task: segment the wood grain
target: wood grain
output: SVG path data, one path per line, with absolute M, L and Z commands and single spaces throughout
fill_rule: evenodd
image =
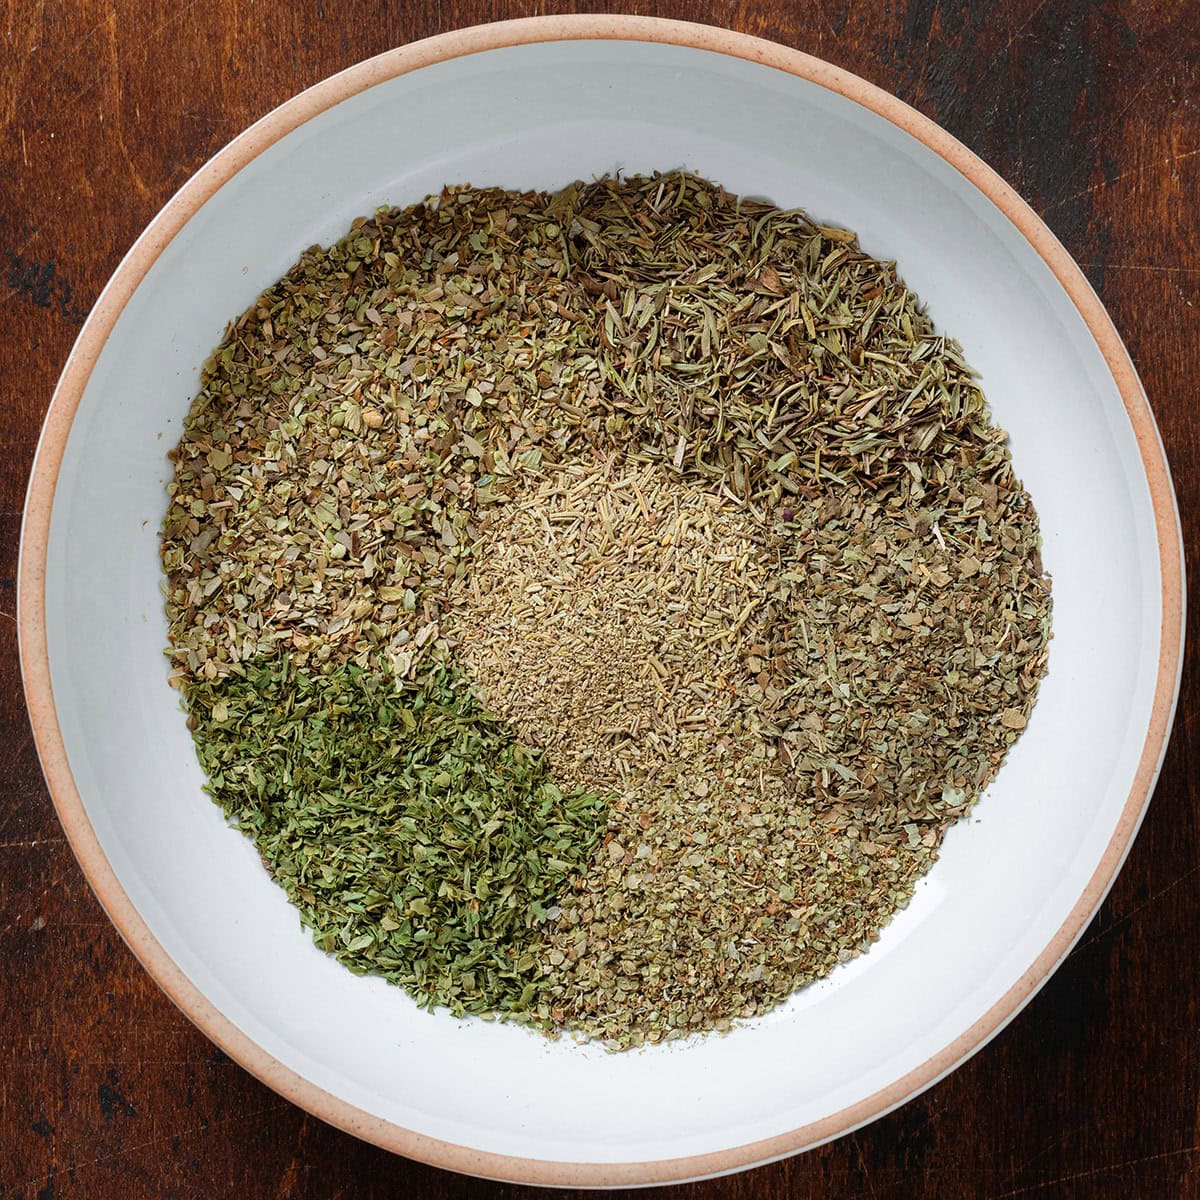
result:
M 97 906 L 60 832 L 38 768 L 20 692 L 13 613 L 20 507 L 41 419 L 82 318 L 126 249 L 170 194 L 227 139 L 300 89 L 364 57 L 416 38 L 484 20 L 571 10 L 570 5 L 453 0 L 292 4 L 279 0 L 63 0 L 0 0 L 0 796 L 0 1199 L 191 1197 L 507 1200 L 546 1193 L 464 1179 L 395 1158 L 324 1126 L 255 1082 L 196 1032 L 135 962 Z M 1200 551 L 1200 119 L 1200 4 L 1166 0 L 1090 3 L 1085 0 L 920 0 L 884 6 L 807 0 L 682 1 L 608 8 L 715 22 L 794 45 L 862 75 L 924 111 L 978 152 L 1023 193 L 1075 255 L 1111 312 L 1142 374 L 1173 466 L 1190 558 Z M 1200 691 L 1194 642 L 1187 654 L 1179 719 L 1148 819 L 1109 898 L 1075 952 L 1016 1022 L 956 1073 L 894 1114 L 827 1147 L 759 1171 L 673 1191 L 688 1200 L 1127 1197 L 1200 1197 L 1200 766 L 1196 752 Z

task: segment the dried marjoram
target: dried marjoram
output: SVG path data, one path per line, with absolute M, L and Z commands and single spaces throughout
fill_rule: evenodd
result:
M 1050 608 L 1036 516 L 959 346 L 938 333 L 890 264 L 862 252 L 853 234 L 677 174 L 574 185 L 554 195 L 459 187 L 413 208 L 382 210 L 328 250 L 316 247 L 234 324 L 208 364 L 180 444 L 163 533 L 173 680 L 183 690 L 212 795 L 251 837 L 324 948 L 456 1012 L 489 1011 L 627 1046 L 718 1026 L 760 1012 L 870 945 L 934 860 L 944 831 L 986 787 L 1027 720 L 1046 661 Z

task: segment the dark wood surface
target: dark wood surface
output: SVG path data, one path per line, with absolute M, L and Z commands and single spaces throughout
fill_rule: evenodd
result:
M 21 699 L 14 618 L 17 545 L 24 488 L 44 410 L 86 311 L 136 235 L 180 184 L 234 134 L 297 91 L 358 60 L 409 40 L 479 21 L 568 9 L 568 5 L 457 0 L 295 3 L 284 0 L 0 0 L 0 1199 L 185 1197 L 510 1200 L 536 1191 L 470 1180 L 393 1157 L 327 1127 L 269 1091 L 209 1044 L 162 995 L 108 924 L 64 841 L 41 777 Z M 1035 206 L 1083 267 L 1124 335 L 1155 409 L 1175 474 L 1189 558 L 1200 550 L 1200 3 L 1183 1 L 981 0 L 858 5 L 846 0 L 681 1 L 618 8 L 724 24 L 810 51 L 897 93 L 979 152 Z M 904 1198 L 1200 1197 L 1200 766 L 1196 752 L 1200 690 L 1194 641 L 1186 660 L 1179 718 L 1150 814 L 1112 893 L 1078 947 L 1030 1007 L 990 1045 L 934 1089 L 853 1136 L 784 1163 L 725 1180 L 678 1188 L 679 1198 Z

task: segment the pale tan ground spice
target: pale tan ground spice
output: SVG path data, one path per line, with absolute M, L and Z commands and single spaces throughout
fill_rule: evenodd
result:
M 757 522 L 740 508 L 656 465 L 623 466 L 611 461 L 556 468 L 510 504 L 496 509 L 480 535 L 484 546 L 474 571 L 451 588 L 445 630 L 484 702 L 511 722 L 521 738 L 546 750 L 549 762 L 561 779 L 626 795 L 642 793 L 691 750 L 696 737 L 748 732 L 738 684 L 767 607 L 772 555 L 759 544 Z

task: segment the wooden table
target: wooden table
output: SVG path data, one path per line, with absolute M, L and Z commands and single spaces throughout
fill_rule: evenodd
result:
M 206 1041 L 161 994 L 105 919 L 64 841 L 40 774 L 21 698 L 13 616 L 18 535 L 25 482 L 50 392 L 88 308 L 134 238 L 175 189 L 234 134 L 300 89 L 353 62 L 401 43 L 473 22 L 570 8 L 559 3 L 288 3 L 283 0 L 68 0 L 7 0 L 0 8 L 0 794 L 0 1200 L 78 1197 L 510 1198 L 538 1193 L 454 1176 L 390 1156 L 321 1124 L 262 1086 Z M 1018 188 L 1069 248 L 1107 304 L 1141 371 L 1174 468 L 1188 551 L 1200 549 L 1200 3 L 1136 0 L 1123 4 L 1066 0 L 858 5 L 846 0 L 681 1 L 611 7 L 726 24 L 818 54 L 890 90 L 946 126 Z M 781 1165 L 676 1191 L 678 1197 L 861 1198 L 1200 1197 L 1200 763 L 1195 752 L 1200 693 L 1193 642 L 1174 736 L 1149 816 L 1110 897 L 1070 958 L 1013 1026 L 941 1084 L 861 1132 Z

